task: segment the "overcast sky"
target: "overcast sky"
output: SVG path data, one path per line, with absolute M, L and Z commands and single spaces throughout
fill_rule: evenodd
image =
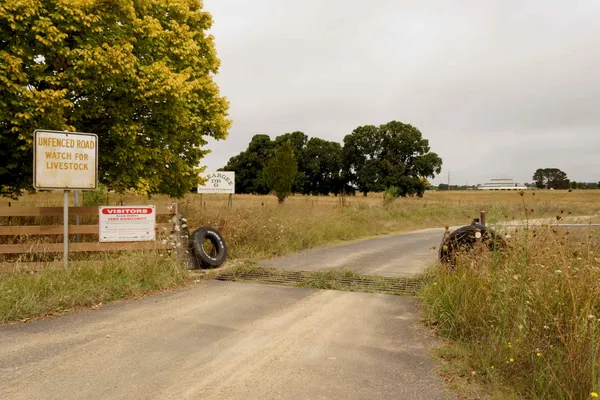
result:
M 274 136 L 299 129 L 308 135 L 341 142 L 357 126 L 398 120 L 418 127 L 444 162 L 442 174 L 433 181 L 444 183 L 450 170 L 452 184 L 482 183 L 499 174 L 529 183 L 536 168 L 543 167 L 560 167 L 575 181 L 600 181 L 600 0 L 459 0 L 371 0 L 204 0 L 205 9 L 213 14 L 214 24 L 212 31 L 222 63 L 217 81 L 231 104 L 230 115 L 234 122 L 227 141 L 209 143 L 213 153 L 205 159 L 210 170 L 222 167 L 230 157 L 244 150 L 253 134 L 264 133 Z

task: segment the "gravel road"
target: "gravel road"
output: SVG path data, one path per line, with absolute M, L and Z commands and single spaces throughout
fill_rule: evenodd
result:
M 427 330 L 421 327 L 413 298 L 374 294 L 328 291 L 213 281 L 207 281 L 186 289 L 147 297 L 139 301 L 119 302 L 94 310 L 81 311 L 62 317 L 0 327 L 0 399 L 204 399 L 417 399 L 448 398 L 441 381 L 432 370 L 435 366 L 429 351 L 436 343 Z
M 268 260 L 259 264 L 266 267 L 274 267 L 287 270 L 299 270 L 310 271 L 346 268 L 362 274 L 389 276 L 411 276 L 422 272 L 435 261 L 437 254 L 436 248 L 440 245 L 445 229 L 433 228 L 399 235 L 385 236 L 354 242 L 348 242 L 335 246 L 326 246 L 304 251 L 288 256 Z

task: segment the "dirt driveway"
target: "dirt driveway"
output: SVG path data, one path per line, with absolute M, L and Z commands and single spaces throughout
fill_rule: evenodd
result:
M 0 327 L 0 399 L 326 399 L 438 399 L 447 397 L 440 378 L 431 371 L 435 366 L 428 350 L 435 344 L 428 331 L 420 327 L 414 298 L 386 295 L 289 288 L 264 285 L 208 281 L 181 291 L 152 296 L 137 301 L 116 303 L 99 309 L 79 312 L 63 317 Z

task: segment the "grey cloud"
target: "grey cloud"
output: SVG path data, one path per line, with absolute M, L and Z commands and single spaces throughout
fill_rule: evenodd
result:
M 444 171 L 436 181 L 446 181 L 446 170 L 451 170 L 455 183 L 481 182 L 501 173 L 529 182 L 537 167 L 560 166 L 575 180 L 600 181 L 600 162 L 596 156 L 600 145 L 600 2 L 593 0 L 566 1 L 466 0 L 460 2 L 405 0 L 375 0 L 369 3 L 355 0 L 258 0 L 251 2 L 239 0 L 205 0 L 205 7 L 215 19 L 213 30 L 222 66 L 217 79 L 223 94 L 229 98 L 234 123 L 228 140 L 208 145 L 214 152 L 205 159 L 210 169 L 222 167 L 229 157 L 244 149 L 255 133 L 279 134 L 300 129 L 309 135 L 340 141 L 358 125 L 385 123 L 393 118 L 417 126 L 444 160 Z

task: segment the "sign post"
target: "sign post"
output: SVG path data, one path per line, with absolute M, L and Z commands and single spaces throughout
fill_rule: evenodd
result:
M 79 199 L 79 190 L 75 190 L 74 193 L 74 205 L 75 207 L 79 207 L 80 206 Z M 76 215 L 75 218 L 75 225 L 78 226 L 79 224 L 79 215 Z M 75 237 L 75 242 L 78 243 L 80 238 L 79 234 L 76 234 Z
M 68 267 L 68 251 L 69 247 L 68 230 L 69 215 L 68 204 L 68 196 L 69 190 L 93 190 L 97 188 L 98 166 L 98 151 L 97 134 L 79 133 L 44 130 L 35 130 L 34 135 L 34 172 L 33 181 L 35 189 L 58 190 L 63 190 L 63 258 L 64 266 Z
M 66 269 L 68 266 L 68 254 L 69 250 L 68 231 L 69 210 L 68 205 L 68 195 L 69 191 L 64 189 L 63 204 L 63 222 L 64 220 L 63 229 L 63 264 Z

